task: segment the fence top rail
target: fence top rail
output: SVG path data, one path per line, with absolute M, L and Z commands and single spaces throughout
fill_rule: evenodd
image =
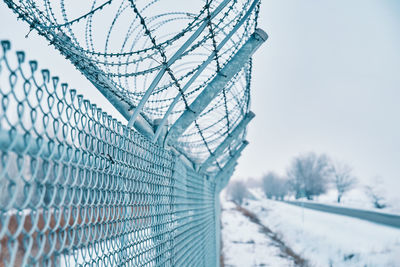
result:
M 14 12 L 42 35 L 76 66 L 117 108 L 125 117 L 129 118 L 160 71 L 164 70 L 140 110 L 141 119 L 138 125 L 150 139 L 154 130 L 154 120 L 162 118 L 167 114 L 167 128 L 171 126 L 218 73 L 231 59 L 257 28 L 260 0 L 237 0 L 233 1 L 217 0 L 179 2 L 179 5 L 168 0 L 148 1 L 143 0 L 99 1 L 90 1 L 83 3 L 72 1 L 64 1 L 60 3 L 52 1 L 4 0 Z M 177 150 L 184 154 L 195 164 L 199 164 L 209 157 L 212 152 L 230 133 L 249 110 L 251 73 L 252 67 L 251 61 L 244 63 L 243 69 L 231 80 L 217 97 L 184 134 L 176 144 Z M 203 64 L 211 55 L 214 59 L 198 74 Z M 167 110 L 178 95 L 180 99 L 174 106 L 173 110 Z M 182 90 L 189 80 L 191 85 Z

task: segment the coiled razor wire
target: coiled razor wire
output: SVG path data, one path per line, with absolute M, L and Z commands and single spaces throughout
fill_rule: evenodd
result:
M 218 44 L 223 40 L 245 15 L 250 6 L 256 0 L 230 0 L 213 19 L 210 14 L 224 1 L 220 0 L 193 1 L 151 0 L 94 0 L 90 1 L 58 0 L 4 0 L 14 12 L 42 35 L 73 63 L 85 75 L 92 81 L 97 80 L 98 74 L 108 78 L 114 87 L 109 91 L 132 108 L 136 107 L 159 71 L 166 66 L 166 73 L 154 90 L 142 110 L 142 115 L 151 122 L 164 117 L 174 98 L 180 95 L 180 100 L 168 117 L 168 125 L 172 125 L 181 114 L 236 53 L 239 48 L 245 43 L 256 28 L 259 9 L 259 3 L 239 29 L 221 49 L 217 49 Z M 192 160 L 199 163 L 203 162 L 226 137 L 249 109 L 249 87 L 251 75 L 251 68 L 249 63 L 242 70 L 209 106 L 176 143 L 179 149 L 187 151 Z M 207 22 L 207 27 L 200 35 L 181 55 L 172 65 L 167 66 L 167 61 L 200 26 L 203 22 Z M 210 55 L 214 55 L 214 60 L 198 78 L 184 92 L 182 88 Z
M 0 55 L 0 258 L 0 266 L 213 266 L 219 256 L 215 239 L 216 231 L 215 182 L 205 178 L 187 167 L 174 155 L 118 121 L 84 98 L 45 69 L 40 70 L 36 61 L 27 61 L 24 51 L 18 51 L 15 56 L 10 53 L 11 45 L 9 41 L 2 41 Z

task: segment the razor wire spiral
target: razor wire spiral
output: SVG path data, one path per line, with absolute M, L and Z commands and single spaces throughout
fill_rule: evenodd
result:
M 256 28 L 259 8 L 259 3 L 239 29 L 222 48 L 217 49 L 218 45 L 240 21 L 254 1 L 244 0 L 169 1 L 155 0 L 150 1 L 138 0 L 103 0 L 81 1 L 19 0 L 4 0 L 13 11 L 33 29 L 46 38 L 81 71 L 92 80 L 99 74 L 104 75 L 112 84 L 111 92 L 133 109 L 137 106 L 157 74 L 162 68 L 166 67 L 166 73 L 153 91 L 142 109 L 142 113 L 149 123 L 168 115 L 168 125 L 172 125 L 188 106 L 220 71 L 247 40 Z M 185 152 L 195 162 L 202 163 L 229 134 L 248 111 L 250 99 L 251 61 L 234 78 L 183 135 L 176 142 L 176 147 Z M 171 66 L 166 63 L 182 45 L 205 21 L 207 26 L 196 40 L 179 57 Z M 212 54 L 213 60 L 195 81 L 184 92 L 183 87 L 199 69 L 201 64 Z M 181 98 L 169 115 L 165 114 L 177 95 Z M 211 13 L 224 3 L 223 9 L 211 19 Z M 216 162 L 217 167 L 226 160 L 226 155 Z
M 233 172 L 236 161 L 244 146 L 245 130 L 230 140 L 235 129 L 249 114 L 252 63 L 250 59 L 201 113 L 185 132 L 169 147 L 150 140 L 137 129 L 117 120 L 64 83 L 47 69 L 39 69 L 38 61 L 28 59 L 22 50 L 13 55 L 10 41 L 2 40 L 0 53 L 0 266 L 218 266 L 219 253 L 218 228 L 219 217 L 218 194 Z M 139 109 L 142 117 L 153 129 L 161 118 L 167 118 L 169 130 L 204 90 L 222 71 L 251 37 L 256 29 L 260 0 L 214 0 L 196 1 L 136 0 L 95 0 L 78 2 L 71 0 L 3 0 L 24 21 L 34 30 L 43 36 L 104 94 L 103 90 L 126 106 L 129 111 Z M 145 102 L 143 108 L 138 108 L 161 71 L 165 71 Z M 231 141 L 221 154 L 213 154 L 226 138 Z M 204 170 L 196 168 L 210 158 L 214 161 Z
M 145 137 L 118 121 L 84 98 L 48 70 L 40 70 L 36 61 L 26 62 L 25 53 L 19 50 L 14 57 L 10 52 L 11 46 L 10 41 L 2 41 L 0 55 L 0 230 L 0 266 L 212 266 L 218 254 L 215 244 L 215 183 L 190 170 L 169 151 L 151 142 Z

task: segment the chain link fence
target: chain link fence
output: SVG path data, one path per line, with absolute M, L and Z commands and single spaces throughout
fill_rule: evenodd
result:
M 31 30 L 42 36 L 83 74 L 127 122 L 118 121 L 45 69 L 39 69 L 37 61 L 28 61 L 23 51 L 12 52 L 11 43 L 6 40 L 1 41 L 0 62 L 0 266 L 218 266 L 220 245 L 219 192 L 229 181 L 242 151 L 247 146 L 246 127 L 255 114 L 250 111 L 250 92 L 253 54 L 269 36 L 256 26 L 261 0 L 217 0 L 172 2 L 163 0 L 96 0 L 79 2 L 71 0 L 2 0 Z
M 177 155 L 159 146 L 112 117 L 71 89 L 45 69 L 39 70 L 37 61 L 26 62 L 24 52 L 20 51 L 13 55 L 9 41 L 2 41 L 0 55 L 0 235 L 1 244 L 0 266 L 214 266 L 219 255 L 216 239 L 216 204 L 215 182 L 189 168 Z
M 34 31 L 41 35 L 69 61 L 110 100 L 123 116 L 134 123 L 139 115 L 152 125 L 154 120 L 161 120 L 161 124 L 171 128 L 177 120 L 219 74 L 226 75 L 223 70 L 256 30 L 261 0 L 193 0 L 189 1 L 165 0 L 94 0 L 88 1 L 64 0 L 3 0 L 14 13 Z M 242 68 L 202 112 L 183 134 L 173 140 L 174 146 L 193 161 L 200 163 L 206 160 L 240 122 L 250 110 L 250 91 L 252 71 L 252 60 L 241 61 Z M 224 158 L 216 158 L 210 167 L 210 171 L 220 171 L 225 162 Z M 229 146 L 226 153 L 232 153 L 236 146 Z M 159 132 L 150 138 L 158 139 Z M 245 133 L 238 139 L 245 140 Z

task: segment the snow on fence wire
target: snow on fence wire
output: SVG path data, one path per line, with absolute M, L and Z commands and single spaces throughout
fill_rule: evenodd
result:
M 215 182 L 206 179 L 183 164 L 179 158 L 171 152 L 159 146 L 115 119 L 71 89 L 56 76 L 52 76 L 48 70 L 39 70 L 37 61 L 25 62 L 25 52 L 19 51 L 13 56 L 10 51 L 10 41 L 1 41 L 2 53 L 0 59 L 0 235 L 1 242 L 0 266 L 71 266 L 82 265 L 117 266 L 125 265 L 134 266 L 212 266 L 217 256 L 215 240 Z

